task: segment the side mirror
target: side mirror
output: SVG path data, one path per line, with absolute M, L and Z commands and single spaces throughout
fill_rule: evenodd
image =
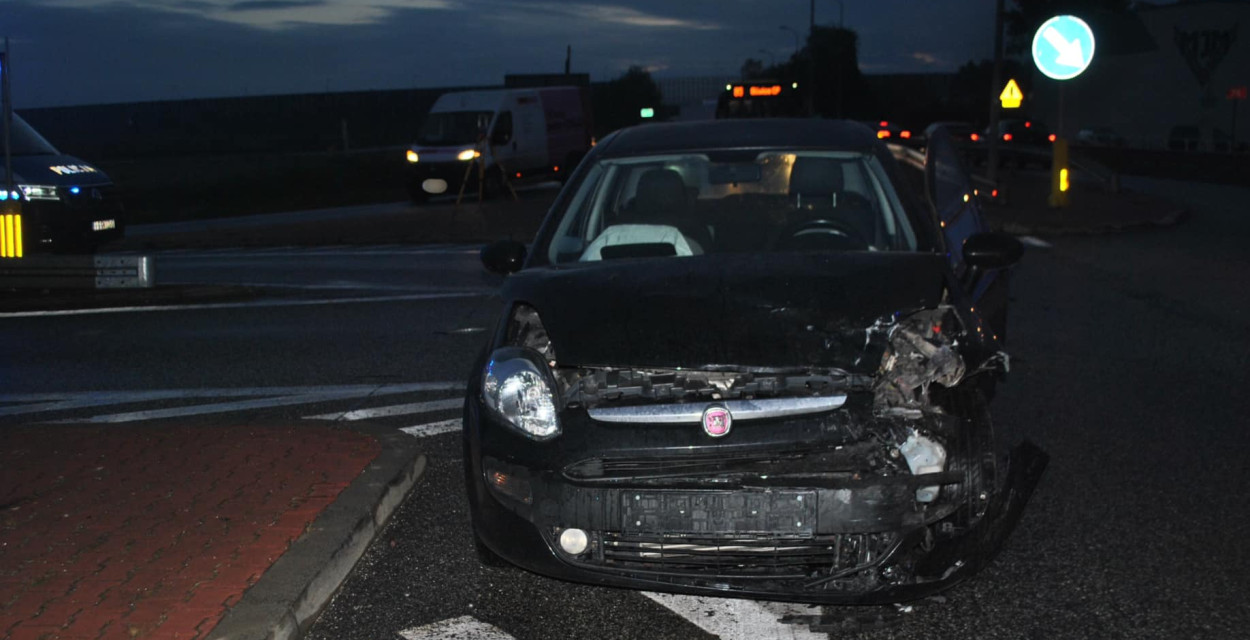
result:
M 972 235 L 965 240 L 962 251 L 965 263 L 972 267 L 991 269 L 1010 267 L 1019 261 L 1024 251 L 1022 243 L 1014 237 L 1006 234 L 989 232 Z
M 505 275 L 519 271 L 523 266 L 527 253 L 525 245 L 519 242 L 508 240 L 495 242 L 484 247 L 480 253 L 481 262 L 489 272 Z

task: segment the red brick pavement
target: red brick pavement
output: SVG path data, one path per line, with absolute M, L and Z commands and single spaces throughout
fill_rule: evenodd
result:
M 188 639 L 201 638 L 337 495 L 372 461 L 381 448 L 373 438 L 355 432 L 319 426 L 275 427 L 38 426 L 0 429 L 0 638 L 16 640 L 163 638 Z

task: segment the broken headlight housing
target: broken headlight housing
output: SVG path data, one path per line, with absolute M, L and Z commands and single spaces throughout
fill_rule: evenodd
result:
M 494 351 L 483 372 L 482 387 L 482 399 L 488 410 L 509 425 L 528 437 L 537 440 L 548 440 L 561 434 L 553 382 L 548 368 L 539 354 L 529 349 L 506 347 Z

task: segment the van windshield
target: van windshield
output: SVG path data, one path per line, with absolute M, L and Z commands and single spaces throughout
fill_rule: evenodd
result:
M 58 151 L 46 140 L 19 116 L 14 113 L 11 131 L 11 153 L 15 156 L 50 155 L 59 155 Z
M 443 146 L 474 144 L 478 138 L 488 130 L 493 113 L 488 111 L 463 111 L 459 112 L 442 112 L 429 114 L 418 135 L 417 143 L 422 145 Z

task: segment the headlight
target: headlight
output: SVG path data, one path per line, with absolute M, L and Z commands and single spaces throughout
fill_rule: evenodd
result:
M 406 154 L 407 161 L 410 163 L 419 163 L 419 156 L 417 152 L 413 150 L 408 150 Z
M 461 161 L 470 161 L 481 156 L 480 152 L 474 149 L 466 149 L 458 154 L 457 158 Z
M 537 440 L 546 440 L 559 435 L 560 431 L 554 394 L 547 373 L 541 369 L 537 363 L 524 355 L 525 351 L 515 348 L 504 348 L 496 351 L 484 369 L 482 384 L 482 397 L 487 409 L 527 436 Z
M 27 200 L 58 200 L 57 187 L 46 185 L 20 185 L 19 188 Z

